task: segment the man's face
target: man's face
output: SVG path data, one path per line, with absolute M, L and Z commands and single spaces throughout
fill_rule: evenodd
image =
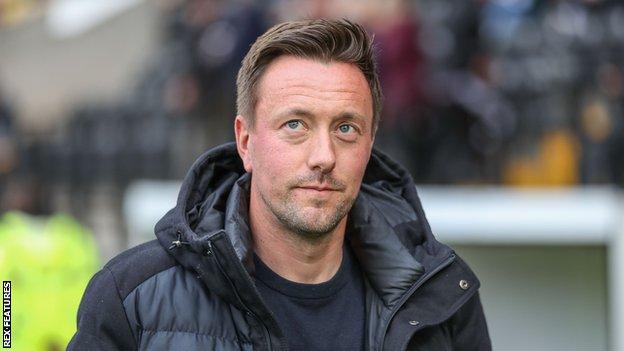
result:
M 260 81 L 253 129 L 249 126 L 241 116 L 237 116 L 236 129 L 238 148 L 247 171 L 252 173 L 251 188 L 251 206 L 261 207 L 256 210 L 271 215 L 286 229 L 308 237 L 319 237 L 335 228 L 345 217 L 357 196 L 373 144 L 372 129 L 373 110 L 371 93 L 365 77 L 355 65 L 335 62 L 325 64 L 317 61 L 289 56 L 281 56 L 274 60 L 266 69 Z

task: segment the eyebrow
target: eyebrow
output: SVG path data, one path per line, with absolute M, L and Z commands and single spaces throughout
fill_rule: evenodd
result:
M 282 118 L 287 116 L 291 116 L 306 117 L 310 118 L 315 117 L 313 113 L 307 110 L 299 108 L 292 108 L 280 113 L 275 117 L 280 118 Z
M 307 110 L 299 108 L 292 108 L 278 114 L 275 118 L 282 118 L 286 116 L 295 116 L 300 117 L 313 118 L 315 115 L 311 112 Z M 360 120 L 363 124 L 367 119 L 358 113 L 346 111 L 348 112 L 343 112 L 334 117 L 334 119 Z
M 367 119 L 363 116 L 357 113 L 353 112 L 343 112 L 336 117 L 339 119 L 358 120 L 360 120 L 363 124 L 366 120 Z

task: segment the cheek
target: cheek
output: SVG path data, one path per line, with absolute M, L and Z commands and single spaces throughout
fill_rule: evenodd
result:
M 265 137 L 263 134 L 257 133 L 254 137 L 252 142 L 253 146 L 253 150 L 251 154 L 251 158 L 254 169 L 258 171 L 257 173 L 264 173 L 267 168 L 266 164 L 271 161 L 271 156 L 276 146 L 272 144 L 270 139 Z M 270 166 L 268 168 L 270 171 Z
M 296 169 L 296 153 L 293 152 L 293 148 L 286 146 L 278 140 L 262 135 L 257 135 L 254 141 L 254 145 L 252 157 L 252 163 L 256 176 L 263 179 L 263 183 L 266 183 L 269 187 L 272 184 L 282 183 L 291 178 Z

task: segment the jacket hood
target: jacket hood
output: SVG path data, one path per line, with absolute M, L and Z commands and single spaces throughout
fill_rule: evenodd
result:
M 363 180 L 360 192 L 348 216 L 347 238 L 370 284 L 387 307 L 395 305 L 403 295 L 423 274 L 434 269 L 453 254 L 452 250 L 435 239 L 427 221 L 411 177 L 405 169 L 380 151 L 373 149 Z M 214 280 L 219 274 L 236 275 L 236 267 L 212 267 L 206 258 L 216 250 L 229 261 L 238 261 L 247 273 L 253 274 L 252 243 L 248 220 L 248 198 L 251 175 L 245 172 L 234 143 L 228 143 L 207 151 L 193 165 L 183 181 L 176 206 L 159 221 L 155 230 L 159 241 L 180 264 Z M 232 293 L 221 286 L 210 287 L 221 293 L 234 304 L 245 297 L 231 298 Z M 237 282 L 228 281 L 236 287 Z

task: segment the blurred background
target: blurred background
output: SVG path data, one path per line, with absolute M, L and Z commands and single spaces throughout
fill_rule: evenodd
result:
M 482 280 L 481 292 L 495 350 L 624 350 L 624 257 L 621 187 L 624 183 L 624 2 L 612 0 L 329 0 L 319 1 L 285 0 L 231 1 L 199 0 L 0 0 L 0 274 L 14 283 L 13 348 L 21 350 L 62 350 L 74 331 L 77 303 L 90 276 L 113 256 L 132 245 L 152 239 L 154 222 L 175 202 L 178 186 L 189 166 L 204 150 L 233 138 L 236 72 L 251 42 L 273 24 L 298 18 L 347 17 L 364 24 L 375 36 L 385 103 L 376 145 L 404 164 L 413 173 L 434 232 L 466 258 Z

